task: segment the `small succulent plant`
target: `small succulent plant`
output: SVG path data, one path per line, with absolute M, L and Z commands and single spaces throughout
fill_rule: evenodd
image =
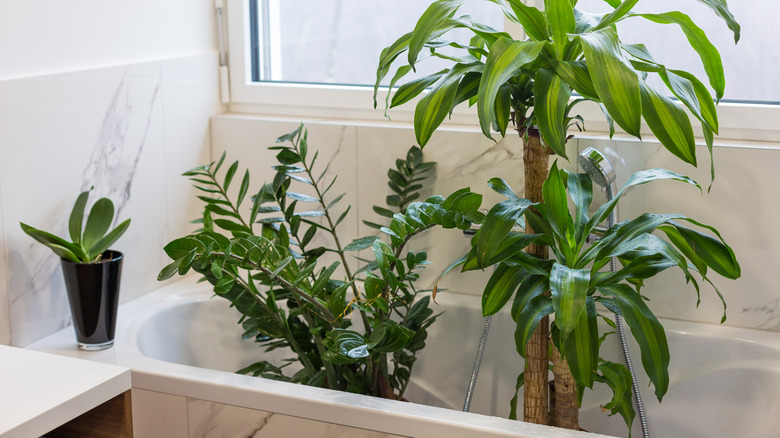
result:
M 79 194 L 70 215 L 69 226 L 70 241 L 20 222 L 22 230 L 36 240 L 48 247 L 61 258 L 76 263 L 95 263 L 100 261 L 103 253 L 122 236 L 129 226 L 130 219 L 126 220 L 113 229 L 109 231 L 111 225 L 114 219 L 114 206 L 111 200 L 104 197 L 94 203 L 84 223 L 85 211 L 91 189 Z

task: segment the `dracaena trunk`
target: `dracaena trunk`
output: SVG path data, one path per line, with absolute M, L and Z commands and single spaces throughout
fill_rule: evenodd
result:
M 539 324 L 526 346 L 524 396 L 524 421 L 540 424 L 548 424 L 548 350 L 549 320 L 546 316 Z M 523 139 L 523 150 L 525 180 L 524 187 L 524 197 L 533 202 L 542 202 L 542 186 L 549 173 L 549 149 L 542 144 L 538 131 L 532 130 L 526 132 L 521 128 L 517 130 Z M 548 258 L 547 248 L 539 245 L 530 245 L 527 251 L 539 257 Z M 529 226 L 525 232 L 532 233 Z
M 579 409 L 577 403 L 577 387 L 566 362 L 556 350 L 553 359 L 554 388 L 555 394 L 551 398 L 549 393 L 548 368 L 550 361 L 548 353 L 549 331 L 549 320 L 546 316 L 538 325 L 526 347 L 524 398 L 524 420 L 531 423 L 547 424 L 570 429 L 579 429 L 578 419 Z M 517 129 L 523 139 L 525 184 L 524 197 L 534 202 L 542 202 L 542 186 L 549 173 L 549 159 L 551 152 L 541 141 L 538 131 L 531 129 L 526 132 L 523 128 Z M 539 257 L 548 258 L 548 252 L 545 246 L 529 245 L 528 252 Z M 551 407 L 549 399 L 557 400 Z M 530 226 L 526 231 L 532 233 Z
M 550 404 L 549 424 L 553 426 L 569 429 L 579 430 L 579 409 L 578 402 L 577 385 L 572 375 L 565 359 L 564 360 L 556 347 L 551 342 L 552 360 L 554 379 L 553 387 L 555 392 Z

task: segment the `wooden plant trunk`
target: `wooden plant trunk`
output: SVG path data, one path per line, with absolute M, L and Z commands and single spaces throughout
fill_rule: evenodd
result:
M 548 424 L 548 353 L 549 317 L 544 317 L 537 327 L 526 346 L 524 397 L 524 421 L 539 424 Z M 542 186 L 549 173 L 549 149 L 542 144 L 538 131 L 532 130 L 526 133 L 519 132 L 523 140 L 523 152 L 525 181 L 524 186 L 525 190 L 523 196 L 533 202 L 542 202 Z M 547 248 L 539 245 L 529 245 L 527 252 L 543 258 L 548 258 Z M 533 232 L 527 224 L 526 233 Z
M 548 354 L 549 330 L 549 318 L 545 317 L 540 322 L 526 346 L 524 397 L 524 420 L 531 423 L 552 425 L 575 430 L 579 429 L 578 419 L 579 409 L 577 403 L 577 386 L 566 363 L 554 347 L 553 366 L 555 394 L 551 397 L 549 393 L 548 368 L 550 361 Z M 517 131 L 523 139 L 524 172 L 525 176 L 524 197 L 533 202 L 542 202 L 542 186 L 549 173 L 549 165 L 550 149 L 542 144 L 538 131 L 534 129 L 526 131 L 521 122 Z M 547 247 L 536 245 L 529 245 L 527 252 L 542 258 L 548 258 Z M 527 225 L 526 232 L 533 233 L 532 229 Z M 555 400 L 551 407 L 549 399 Z

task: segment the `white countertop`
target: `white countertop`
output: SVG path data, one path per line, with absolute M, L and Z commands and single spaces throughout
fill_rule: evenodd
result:
M 131 385 L 130 369 L 119 366 L 0 345 L 0 437 L 7 438 L 40 436 L 130 389 Z

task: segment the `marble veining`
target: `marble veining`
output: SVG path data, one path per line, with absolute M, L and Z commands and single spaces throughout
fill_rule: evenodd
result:
M 116 209 L 116 218 L 119 218 L 131 195 L 131 189 L 138 166 L 139 159 L 144 148 L 152 121 L 153 109 L 157 101 L 160 88 L 160 78 L 158 77 L 150 97 L 142 104 L 146 107 L 137 112 L 131 93 L 131 89 L 126 71 L 111 101 L 100 129 L 96 143 L 84 173 L 84 180 L 81 187 L 82 191 L 94 186 L 96 192 L 91 196 L 100 197 L 109 197 L 114 202 Z M 138 123 L 141 127 L 140 139 L 129 138 L 128 132 L 131 128 L 131 123 Z M 139 113 L 140 120 L 136 122 L 132 117 Z
M 396 435 L 350 427 L 291 416 L 278 414 L 196 399 L 188 399 L 189 438 L 260 438 L 289 437 L 325 438 L 403 438 Z
M 751 319 L 761 321 L 756 323 L 756 328 L 767 329 L 777 331 L 780 326 L 780 298 L 779 298 L 761 305 L 745 307 L 741 308 L 740 313 L 751 318 Z

